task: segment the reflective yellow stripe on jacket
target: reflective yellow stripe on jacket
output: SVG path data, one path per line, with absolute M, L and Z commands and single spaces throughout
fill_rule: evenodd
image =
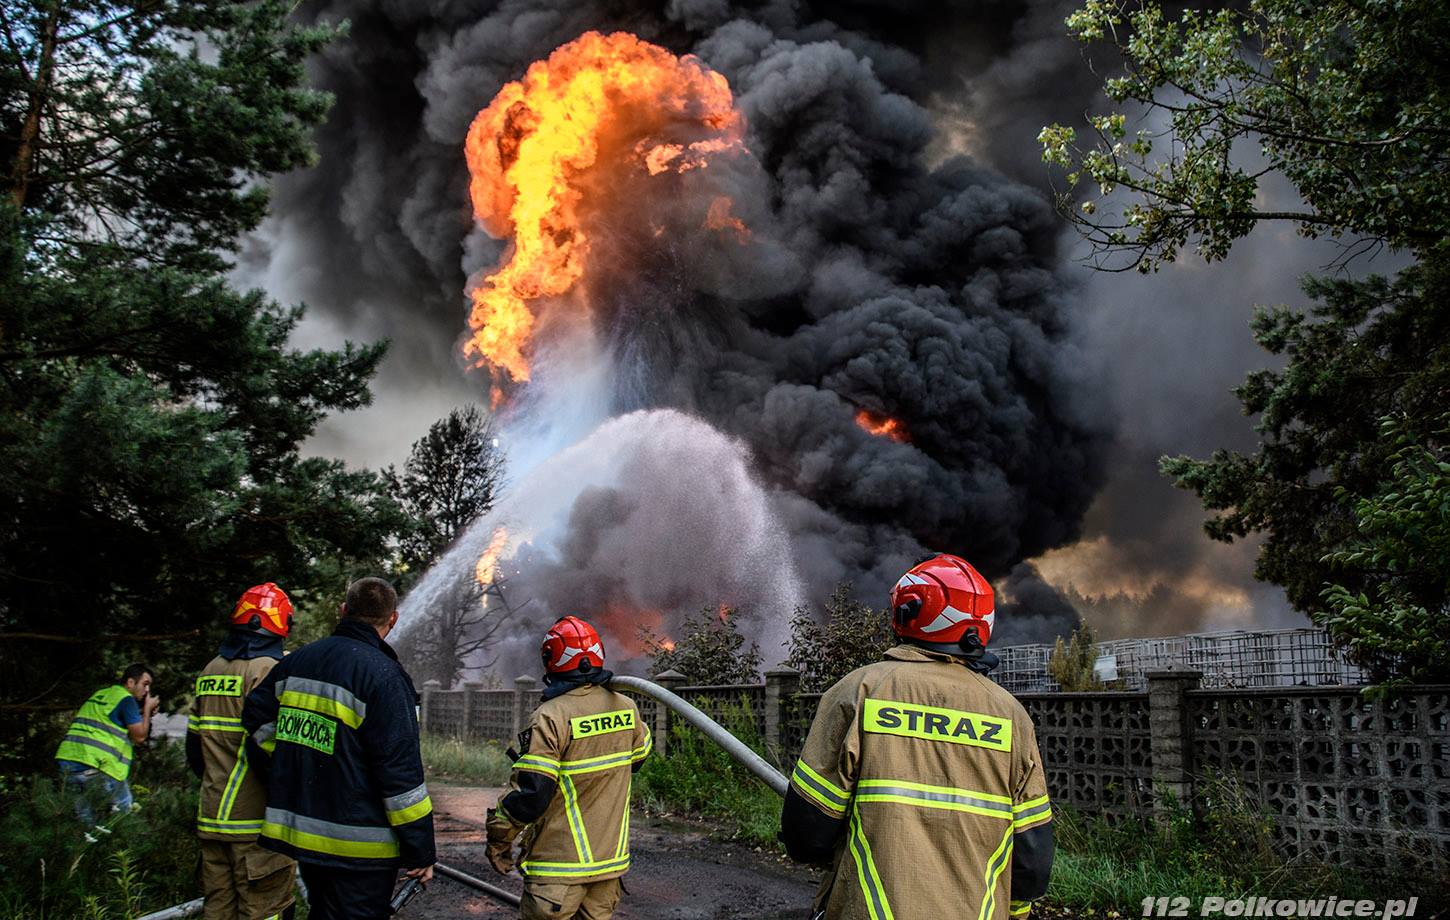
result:
M 852 809 L 849 832 L 849 848 L 856 866 L 858 879 L 865 897 L 865 901 L 871 920 L 894 920 L 894 916 L 887 898 L 883 884 L 871 854 L 870 844 L 861 826 L 859 809 Z
M 995 904 L 996 887 L 1001 875 L 1010 861 L 1013 843 L 1013 829 L 1010 825 L 1005 831 L 997 848 L 989 859 L 985 874 L 986 893 L 977 920 L 990 920 Z
M 874 804 L 889 804 L 963 812 L 1006 822 L 1000 843 L 987 862 L 984 874 L 987 894 L 980 908 L 978 920 L 989 920 L 994 909 L 995 887 L 1010 860 L 1013 834 L 1020 829 L 1019 820 L 1026 826 L 1050 818 L 1050 806 L 1045 797 L 1015 806 L 1010 797 L 980 791 L 890 779 L 864 779 L 859 781 L 850 800 L 852 804 L 848 844 L 870 917 L 874 920 L 892 920 L 893 914 L 860 820 L 860 806 Z M 843 791 L 826 781 L 801 761 L 792 780 L 819 802 L 833 808 L 834 802 L 848 800 Z
M 366 704 L 350 691 L 335 684 L 309 678 L 289 677 L 277 682 L 275 686 L 276 698 L 279 706 L 310 711 L 339 720 L 355 730 L 361 725 L 366 715 Z
M 633 768 L 650 754 L 654 741 L 632 700 L 605 687 L 581 687 L 542 703 L 530 717 L 530 749 L 514 763 L 515 779 L 525 772 L 545 776 L 557 782 L 557 791 L 535 824 L 519 867 L 528 878 L 581 883 L 624 873 L 629 867 L 629 804 Z
M 356 858 L 392 859 L 399 856 L 400 850 L 396 835 L 388 828 L 345 825 L 309 817 L 278 808 L 267 807 L 261 829 L 261 836 L 281 841 L 299 849 L 325 855 Z
M 629 856 L 625 856 L 607 860 L 584 863 L 560 862 L 551 862 L 536 860 L 525 860 L 520 867 L 524 874 L 530 877 L 566 878 L 586 876 L 629 869 L 631 860 Z
M 802 760 L 796 764 L 791 780 L 798 792 L 835 814 L 843 817 L 850 800 L 850 794 L 827 780 Z
M 858 802 L 887 802 L 929 808 L 959 811 L 995 818 L 1011 820 L 1013 816 L 1013 806 L 1010 797 L 951 787 L 936 786 L 897 780 L 863 780 L 858 785 L 856 796 Z
M 579 806 L 579 798 L 577 790 L 571 778 L 566 774 L 560 777 L 560 789 L 564 797 L 565 812 L 580 864 L 587 865 L 594 863 L 592 850 Z
M 1051 805 L 1047 794 L 1013 806 L 1014 831 L 1019 833 L 1029 828 L 1050 820 L 1052 816 Z
M 426 782 L 411 790 L 397 795 L 385 798 L 383 804 L 390 825 L 395 827 L 418 820 L 432 813 L 432 805 Z
M 193 715 L 188 717 L 187 730 L 196 731 L 215 731 L 245 734 L 240 717 L 210 716 L 206 717 Z

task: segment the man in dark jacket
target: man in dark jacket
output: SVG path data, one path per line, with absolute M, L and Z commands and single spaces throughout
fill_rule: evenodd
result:
M 267 774 L 267 801 L 259 844 L 297 860 L 308 889 L 312 920 L 369 920 L 388 917 L 390 898 L 398 873 L 430 881 L 435 857 L 432 810 L 421 762 L 415 686 L 384 639 L 398 620 L 396 591 L 386 580 L 365 577 L 350 585 L 334 635 L 305 646 L 282 660 L 246 699 L 243 715 L 250 760 Z

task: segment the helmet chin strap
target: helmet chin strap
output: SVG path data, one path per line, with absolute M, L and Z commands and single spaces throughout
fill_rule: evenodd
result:
M 904 642 L 918 647 L 959 658 L 972 670 L 985 674 L 995 668 L 999 663 L 997 656 L 988 651 L 982 643 L 974 628 L 965 632 L 957 643 L 935 643 L 907 637 Z

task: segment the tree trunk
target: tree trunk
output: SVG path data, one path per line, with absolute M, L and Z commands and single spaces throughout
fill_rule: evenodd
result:
M 12 178 L 11 197 L 17 208 L 23 209 L 30 185 L 41 128 L 41 115 L 48 101 L 64 0 L 53 0 L 53 6 L 43 26 L 40 57 L 25 119 L 21 131 Z

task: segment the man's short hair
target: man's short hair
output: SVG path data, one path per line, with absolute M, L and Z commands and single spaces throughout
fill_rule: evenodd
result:
M 121 680 L 122 684 L 135 680 L 140 680 L 143 676 L 148 674 L 152 675 L 154 680 L 154 672 L 147 664 L 138 662 L 127 666 L 122 673 Z
M 345 616 L 376 626 L 384 626 L 396 608 L 398 595 L 394 587 L 386 580 L 376 577 L 365 577 L 355 581 L 349 586 L 345 601 Z

